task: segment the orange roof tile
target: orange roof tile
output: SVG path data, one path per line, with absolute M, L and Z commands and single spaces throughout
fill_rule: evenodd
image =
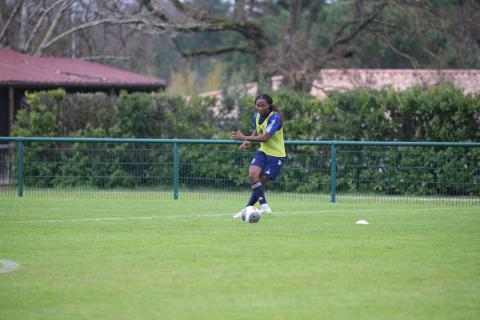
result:
M 19 53 L 7 48 L 0 48 L 0 85 L 33 85 L 64 86 L 122 87 L 131 88 L 138 87 L 161 88 L 165 88 L 166 85 L 164 81 L 156 78 L 118 69 L 100 64 L 77 59 L 49 57 L 39 57 L 31 56 Z

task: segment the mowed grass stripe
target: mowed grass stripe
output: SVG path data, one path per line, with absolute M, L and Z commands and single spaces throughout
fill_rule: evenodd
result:
M 232 217 L 232 213 L 200 213 L 192 212 L 191 214 L 185 215 L 174 215 L 162 214 L 155 216 L 142 216 L 120 217 L 97 217 L 81 218 L 83 217 L 68 219 L 57 219 L 35 220 L 0 221 L 0 223 L 48 223 L 71 222 L 92 222 L 115 221 L 145 220 L 164 219 L 180 219 L 215 218 Z M 373 210 L 365 209 L 361 209 L 357 210 L 328 210 L 306 211 L 284 211 L 276 212 L 273 214 L 284 216 L 319 215 L 329 213 L 343 213 L 366 212 L 370 212 Z M 272 216 L 269 215 L 265 217 L 267 219 Z
M 273 201 L 272 206 L 278 211 L 255 225 L 247 225 L 230 217 L 244 203 L 225 201 L 192 201 L 94 200 L 25 199 L 0 202 L 0 259 L 18 262 L 22 268 L 0 275 L 0 318 L 13 319 L 478 319 L 480 314 L 480 252 L 480 220 L 478 206 L 429 206 L 396 204 L 336 204 L 308 202 Z M 47 222 L 39 224 L 38 220 L 105 219 L 117 218 L 123 220 Z M 360 218 L 368 220 L 370 225 L 361 227 L 353 223 Z
M 0 221 L 0 223 L 49 223 L 72 222 L 93 222 L 116 221 L 143 220 L 166 219 L 178 219 L 201 218 L 208 218 L 231 217 L 233 213 L 206 213 L 192 212 L 191 214 L 185 215 L 173 215 L 163 214 L 155 216 L 142 216 L 120 217 L 99 217 L 81 218 L 83 217 L 68 219 L 58 219 L 36 220 L 10 221 Z M 275 211 L 273 215 L 288 216 L 299 216 L 318 215 L 330 213 L 360 213 L 385 211 L 382 209 L 353 209 L 351 210 L 333 209 L 331 210 L 301 211 Z M 434 208 L 420 208 L 415 211 L 432 211 L 451 210 L 451 208 L 444 207 L 440 207 Z M 393 208 L 392 210 L 407 210 L 405 211 L 412 210 L 403 208 L 397 209 Z M 267 219 L 271 215 L 266 215 Z

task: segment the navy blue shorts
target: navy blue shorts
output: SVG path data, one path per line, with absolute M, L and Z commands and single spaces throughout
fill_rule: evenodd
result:
M 251 162 L 250 166 L 256 166 L 262 168 L 261 176 L 266 176 L 271 181 L 275 181 L 281 170 L 285 158 L 269 156 L 262 151 L 258 151 Z

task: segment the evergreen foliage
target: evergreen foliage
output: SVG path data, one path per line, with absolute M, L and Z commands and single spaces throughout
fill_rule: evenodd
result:
M 389 89 L 378 91 L 359 91 L 333 94 L 324 101 L 305 94 L 285 91 L 273 93 L 274 103 L 283 113 L 286 140 L 330 140 L 427 141 L 480 141 L 480 95 L 464 95 L 462 91 L 448 84 L 425 88 L 414 87 L 402 92 Z M 13 136 L 30 136 L 161 138 L 228 139 L 231 131 L 239 129 L 246 133 L 252 132 L 253 96 L 232 95 L 225 97 L 223 104 L 212 98 L 195 97 L 188 99 L 178 95 L 165 93 L 121 93 L 116 100 L 103 94 L 84 94 L 68 95 L 61 90 L 27 94 L 28 108 L 19 111 L 13 130 Z M 170 145 L 138 146 L 127 144 L 101 145 L 102 152 L 98 152 L 99 144 L 77 144 L 71 145 L 29 145 L 26 160 L 30 162 L 26 169 L 27 176 L 50 177 L 33 183 L 39 186 L 53 187 L 87 185 L 101 187 L 131 187 L 159 184 L 157 177 L 163 177 L 162 185 L 171 183 L 172 150 Z M 351 147 L 341 149 L 346 157 L 339 157 L 338 170 L 344 172 L 337 181 L 338 191 L 362 191 L 395 194 L 407 191 L 413 194 L 438 194 L 437 185 L 421 185 L 407 182 L 421 180 L 443 182 L 455 177 L 456 181 L 467 181 L 480 178 L 479 165 L 474 163 L 465 155 L 447 158 L 448 148 L 403 148 L 396 151 L 388 148 Z M 305 167 L 326 172 L 329 167 L 329 147 L 288 146 L 287 168 L 281 177 L 286 181 L 299 181 L 280 187 L 299 192 L 329 191 L 329 176 L 322 173 L 317 175 L 306 172 Z M 181 176 L 208 176 L 210 168 L 195 163 L 218 163 L 215 181 L 202 180 L 205 186 L 212 187 L 219 181 L 228 181 L 240 186 L 245 178 L 232 170 L 237 160 L 220 145 L 210 146 L 207 153 L 201 144 L 181 148 Z M 137 162 L 145 163 L 144 172 L 135 175 L 135 180 L 130 178 Z M 463 190 L 458 186 L 451 186 L 448 192 L 475 194 L 476 190 Z M 358 181 L 376 181 L 366 190 L 358 190 Z M 398 170 L 399 167 L 431 167 L 431 171 Z M 458 176 L 461 170 L 454 170 L 459 167 L 472 167 L 470 176 Z M 59 173 L 72 177 L 68 182 L 55 180 Z M 139 152 L 140 148 L 152 148 L 148 153 Z M 54 159 L 49 158 L 52 150 L 56 150 Z

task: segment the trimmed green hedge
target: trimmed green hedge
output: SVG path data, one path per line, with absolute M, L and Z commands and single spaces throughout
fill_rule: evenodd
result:
M 221 106 L 214 98 L 195 97 L 190 99 L 177 95 L 164 93 L 121 93 L 119 97 L 112 98 L 104 94 L 67 94 L 61 89 L 45 92 L 27 93 L 27 108 L 18 112 L 12 134 L 18 136 L 98 137 L 229 139 L 231 131 L 239 129 L 247 133 L 252 132 L 253 97 L 229 96 Z M 389 89 L 378 91 L 357 91 L 331 94 L 326 101 L 292 92 L 273 92 L 274 103 L 283 112 L 285 137 L 289 140 L 469 141 L 480 141 L 480 95 L 464 95 L 461 90 L 448 84 L 425 88 L 414 87 L 402 92 Z M 447 148 L 405 148 L 397 150 L 387 149 L 350 148 L 342 160 L 340 152 L 337 184 L 340 191 L 382 192 L 389 194 L 477 194 L 480 181 L 479 150 L 453 157 Z M 124 144 L 105 146 L 109 150 L 98 151 L 99 145 L 82 143 L 71 145 L 32 145 L 27 149 L 26 160 L 30 162 L 26 169 L 26 176 L 33 177 L 29 184 L 37 186 L 55 187 L 84 185 L 100 187 L 125 187 L 171 184 L 171 146 L 153 146 L 149 152 L 133 151 L 137 146 Z M 329 151 L 327 147 L 291 146 L 288 150 L 287 169 L 282 174 L 282 183 L 276 186 L 280 190 L 302 192 L 329 192 Z M 222 146 L 209 146 L 207 153 L 201 146 L 192 145 L 181 149 L 181 176 L 205 177 L 212 173 L 208 166 L 191 165 L 197 163 L 218 163 L 214 179 L 201 179 L 197 184 L 215 188 L 217 181 L 238 186 L 245 183 L 245 177 L 230 168 L 248 165 L 249 155 L 236 158 Z M 453 179 L 457 181 L 470 181 L 467 188 L 444 184 Z M 458 166 L 471 166 L 471 171 L 458 170 Z M 133 163 L 142 163 L 141 173 Z M 422 184 L 422 181 L 438 181 L 438 183 Z M 366 188 L 361 182 L 369 181 Z M 230 113 L 236 108 L 239 113 Z M 162 167 L 158 163 L 169 164 Z

